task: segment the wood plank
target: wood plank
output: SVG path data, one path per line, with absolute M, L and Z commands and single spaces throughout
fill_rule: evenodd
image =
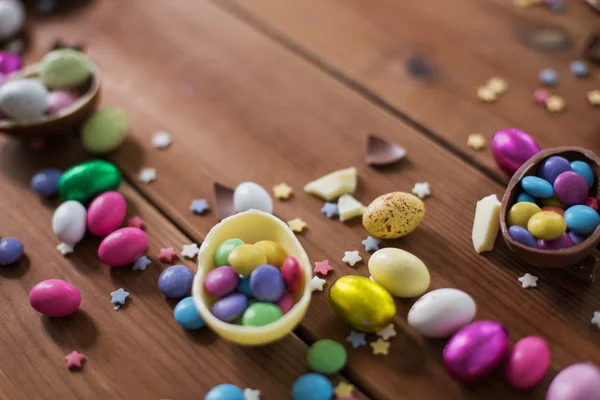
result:
M 416 181 L 430 181 L 435 195 L 426 201 L 428 214 L 421 228 L 406 238 L 385 244 L 404 248 L 422 258 L 432 273 L 432 287 L 458 287 L 474 295 L 479 307 L 478 318 L 494 318 L 509 326 L 512 341 L 532 333 L 548 338 L 554 353 L 552 370 L 543 384 L 523 397 L 542 399 L 549 380 L 559 369 L 584 358 L 600 362 L 600 351 L 595 344 L 600 334 L 589 326 L 592 311 L 600 299 L 598 284 L 582 283 L 566 272 L 532 270 L 515 260 L 499 240 L 495 252 L 481 258 L 473 252 L 469 238 L 475 201 L 493 192 L 501 195 L 503 188 L 419 133 L 246 24 L 208 1 L 184 0 L 166 5 L 158 0 L 140 0 L 119 4 L 100 0 L 85 13 L 64 20 L 40 22 L 38 28 L 44 35 L 35 46 L 33 56 L 40 55 L 54 37 L 76 40 L 86 38 L 91 56 L 100 62 L 104 72 L 105 104 L 125 106 L 132 125 L 132 138 L 112 157 L 133 181 L 143 166 L 156 166 L 159 180 L 149 185 L 136 183 L 146 196 L 198 242 L 216 222 L 214 215 L 192 216 L 188 209 L 191 199 L 201 197 L 211 198 L 213 181 L 233 186 L 244 180 L 253 180 L 267 187 L 285 180 L 297 190 L 291 202 L 276 202 L 276 214 L 285 220 L 300 216 L 310 224 L 308 230 L 299 237 L 312 260 L 329 259 L 337 268 L 326 284 L 345 274 L 369 275 L 365 264 L 352 268 L 341 262 L 344 250 L 361 249 L 360 241 L 367 235 L 359 223 L 344 224 L 327 220 L 319 212 L 322 202 L 299 191 L 304 183 L 332 170 L 356 164 L 361 180 L 356 197 L 366 203 L 380 194 L 397 190 L 409 191 Z M 366 346 L 350 353 L 346 374 L 377 399 L 469 399 L 517 397 L 499 376 L 469 388 L 450 379 L 441 365 L 441 343 L 421 339 L 403 322 L 412 300 L 399 300 L 398 337 L 393 339 L 390 357 L 374 357 Z M 334 316 L 325 293 L 317 293 L 298 333 L 306 339 L 329 338 L 343 340 L 350 330 Z M 373 132 L 407 147 L 410 159 L 398 167 L 379 171 L 367 168 L 363 163 L 365 132 Z M 174 144 L 164 152 L 150 146 L 152 133 L 165 128 L 174 136 Z M 515 280 L 527 270 L 540 276 L 540 289 L 523 291 Z
M 2 236 L 15 236 L 23 241 L 27 256 L 15 266 L 0 269 L 2 311 L 0 321 L 4 328 L 0 334 L 0 351 L 3 356 L 0 377 L 0 398 L 8 399 L 198 399 L 214 386 L 223 383 L 261 389 L 264 398 L 286 398 L 295 379 L 307 371 L 305 361 L 307 346 L 292 334 L 276 344 L 260 348 L 241 348 L 220 339 L 208 330 L 186 331 L 174 321 L 172 314 L 177 301 L 166 299 L 157 288 L 158 275 L 169 265 L 158 262 L 159 248 L 172 246 L 179 252 L 183 244 L 190 243 L 190 239 L 181 233 L 128 184 L 122 186 L 121 191 L 128 201 L 128 218 L 137 214 L 145 221 L 149 242 L 148 256 L 154 263 L 145 271 L 134 271 L 129 267 L 111 269 L 101 263 L 96 254 L 100 239 L 88 236 L 76 247 L 76 251 L 65 258 L 54 249 L 58 242 L 51 229 L 52 213 L 57 202 L 43 203 L 28 187 L 29 179 L 36 170 L 50 166 L 67 168 L 81 151 L 74 140 L 55 143 L 41 154 L 30 150 L 24 145 L 2 139 L 0 143 L 2 164 L 0 171 Z M 70 317 L 52 319 L 42 316 L 29 306 L 28 291 L 39 281 L 53 278 L 66 280 L 78 287 L 82 295 L 82 307 Z M 62 358 L 74 349 L 88 356 L 81 372 L 68 372 Z M 121 310 L 114 312 L 109 294 L 121 286 L 132 294 Z M 179 257 L 171 264 L 183 264 L 196 271 L 195 261 Z M 337 383 L 341 377 L 335 376 L 332 380 Z
M 408 2 L 384 0 L 311 0 L 291 3 L 274 0 L 231 0 L 221 4 L 229 4 L 234 11 L 257 26 L 303 50 L 325 66 L 359 85 L 381 101 L 427 129 L 472 160 L 502 176 L 502 172 L 496 166 L 490 151 L 474 152 L 466 146 L 468 134 L 482 132 L 489 140 L 497 130 L 508 127 L 518 127 L 533 135 L 543 148 L 577 144 L 600 153 L 600 144 L 596 139 L 600 126 L 600 112 L 589 104 L 586 97 L 587 91 L 600 88 L 598 67 L 592 67 L 591 79 L 576 79 L 569 71 L 569 63 L 581 57 L 586 38 L 599 26 L 597 14 L 582 1 L 567 2 L 565 13 L 553 13 L 542 7 L 519 9 L 506 0 L 479 1 L 475 0 Z M 555 68 L 560 76 L 560 85 L 552 91 L 566 99 L 568 110 L 561 115 L 552 115 L 532 101 L 533 91 L 541 86 L 536 78 L 542 68 Z M 570 34 L 574 44 L 572 48 L 558 52 L 535 52 L 523 44 L 523 36 L 529 31 L 542 28 L 562 29 Z M 477 88 L 493 76 L 502 76 L 510 85 L 509 91 L 494 104 L 483 103 L 476 98 Z M 406 71 L 405 60 L 416 53 L 439 72 L 437 79 L 425 82 L 414 78 Z

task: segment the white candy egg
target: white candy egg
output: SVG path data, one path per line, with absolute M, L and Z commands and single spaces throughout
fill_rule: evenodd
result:
M 6 40 L 16 35 L 21 29 L 25 21 L 25 14 L 23 6 L 20 1 L 12 0 L 0 0 L 0 40 Z
M 268 192 L 261 186 L 253 182 L 243 182 L 236 187 L 233 197 L 234 205 L 237 212 L 243 212 L 252 209 L 260 210 L 261 211 L 272 214 L 273 210 L 273 202 Z
M 408 314 L 408 323 L 423 336 L 431 338 L 445 338 L 450 336 L 458 330 L 471 322 L 475 316 L 476 310 L 476 306 L 475 302 L 471 296 L 461 290 L 448 288 L 434 290 L 426 294 L 418 299 L 411 308 Z
M 37 79 L 28 78 L 30 79 L 21 79 L 7 82 L 0 87 L 0 110 L 7 118 L 18 120 L 33 120 L 43 117 L 48 106 L 48 89 Z
M 54 214 L 52 223 L 54 232 L 60 241 L 73 245 L 74 245 L 83 239 L 86 231 L 86 208 L 80 203 L 72 199 L 61 204 L 56 210 Z

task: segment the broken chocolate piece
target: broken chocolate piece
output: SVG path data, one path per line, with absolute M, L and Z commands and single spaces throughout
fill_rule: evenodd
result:
M 560 29 L 544 28 L 540 29 L 534 29 L 526 31 L 521 38 L 526 45 L 534 50 L 541 51 L 558 51 L 567 49 L 571 47 L 572 43 L 571 35 L 566 31 Z
M 400 146 L 388 142 L 378 137 L 372 135 L 368 135 L 367 140 L 367 145 L 366 164 L 374 166 L 380 166 L 389 165 L 398 162 L 406 156 L 406 149 Z

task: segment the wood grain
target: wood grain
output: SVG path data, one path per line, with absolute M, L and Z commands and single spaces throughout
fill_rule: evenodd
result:
M 275 214 L 286 220 L 301 216 L 310 226 L 299 238 L 313 261 L 328 259 L 336 268 L 325 287 L 329 287 L 337 277 L 348 274 L 368 275 L 367 256 L 359 242 L 367 236 L 359 221 L 346 224 L 328 220 L 318 212 L 323 202 L 300 191 L 306 182 L 335 169 L 356 165 L 361 179 L 356 197 L 366 204 L 382 193 L 399 190 L 410 191 L 416 181 L 430 181 L 434 195 L 426 201 L 427 215 L 421 227 L 407 238 L 384 243 L 389 246 L 398 246 L 420 256 L 432 273 L 432 288 L 457 287 L 473 295 L 479 307 L 478 318 L 497 319 L 510 329 L 512 342 L 527 335 L 545 336 L 554 351 L 552 368 L 544 382 L 533 391 L 519 394 L 508 388 L 500 372 L 480 384 L 468 387 L 451 380 L 440 363 L 444 341 L 423 340 L 405 324 L 405 316 L 413 300 L 398 300 L 397 337 L 392 339 L 391 352 L 387 357 L 372 355 L 368 347 L 350 351 L 345 375 L 375 399 L 468 399 L 543 398 L 548 383 L 558 370 L 585 358 L 600 363 L 599 333 L 588 322 L 600 299 L 600 288 L 569 271 L 537 271 L 518 262 L 500 240 L 491 254 L 479 257 L 472 249 L 470 233 L 475 201 L 491 193 L 501 195 L 503 188 L 423 135 L 225 9 L 203 0 L 183 0 L 166 4 L 158 0 L 115 2 L 99 1 L 82 13 L 59 20 L 38 21 L 31 60 L 40 56 L 58 36 L 73 42 L 85 38 L 91 56 L 103 67 L 104 103 L 125 108 L 132 124 L 131 138 L 112 158 L 147 199 L 195 241 L 199 241 L 217 221 L 215 215 L 193 216 L 188 209 L 192 198 L 211 198 L 214 181 L 233 186 L 247 179 L 268 187 L 285 180 L 297 190 L 290 202 L 276 202 Z M 309 313 L 296 333 L 305 341 L 331 337 L 342 342 L 350 330 L 334 316 L 324 292 L 315 294 Z M 367 131 L 402 145 L 408 150 L 409 158 L 394 168 L 375 170 L 362 164 Z M 153 132 L 164 129 L 170 132 L 175 141 L 168 150 L 156 150 L 149 145 Z M 137 183 L 137 172 L 147 166 L 157 167 L 159 180 L 149 185 Z M 354 268 L 340 262 L 345 250 L 359 249 L 366 262 Z M 528 271 L 540 277 L 539 289 L 521 290 L 517 278 Z M 286 380 L 286 392 L 279 385 L 272 391 L 280 396 L 290 390 Z M 287 359 L 286 349 L 276 356 Z
M 508 127 L 518 127 L 533 135 L 542 147 L 574 145 L 590 148 L 599 154 L 600 110 L 589 105 L 586 96 L 587 91 L 600 88 L 599 69 L 593 66 L 590 79 L 576 79 L 569 71 L 569 62 L 581 58 L 586 39 L 599 25 L 597 14 L 582 1 L 567 1 L 565 13 L 552 13 L 542 6 L 519 10 L 508 0 L 409 1 L 377 0 L 310 0 L 287 3 L 276 0 L 232 0 L 218 3 L 229 4 L 236 13 L 290 46 L 304 51 L 307 58 L 317 60 L 323 67 L 349 80 L 351 86 L 358 86 L 381 102 L 397 111 L 470 159 L 501 176 L 503 172 L 496 166 L 489 150 L 477 154 L 466 146 L 468 134 L 480 132 L 490 139 L 497 130 Z M 552 115 L 532 101 L 533 91 L 539 87 L 538 72 L 544 68 L 555 68 L 560 75 L 560 85 L 551 91 L 564 97 L 569 110 L 559 115 Z M 560 52 L 537 52 L 524 45 L 523 38 L 529 31 L 548 28 L 564 30 L 570 34 L 574 47 Z M 510 89 L 496 103 L 486 104 L 476 99 L 477 88 L 495 75 L 507 79 Z M 411 55 L 418 55 L 438 71 L 437 79 L 424 81 L 413 77 L 407 72 L 405 61 Z
M 51 229 L 52 214 L 57 201 L 43 202 L 28 187 L 29 179 L 35 171 L 45 167 L 67 168 L 80 158 L 81 152 L 74 140 L 59 140 L 41 152 L 34 152 L 23 144 L 1 140 L 0 186 L 2 190 L 0 216 L 2 222 L 1 235 L 18 237 L 25 244 L 26 256 L 15 266 L 3 267 L 0 271 L 2 312 L 0 322 L 5 327 L 0 334 L 0 352 L 3 356 L 0 377 L 0 398 L 8 400 L 50 399 L 201 399 L 209 389 L 221 383 L 232 383 L 244 388 L 259 388 L 266 399 L 286 398 L 293 383 L 299 376 L 308 371 L 305 361 L 307 346 L 292 334 L 276 344 L 260 348 L 242 348 L 224 341 L 208 330 L 190 331 L 180 328 L 171 315 L 178 300 L 167 300 L 157 287 L 158 276 L 167 265 L 158 260 L 160 247 L 172 247 L 179 253 L 190 240 L 170 223 L 128 184 L 121 186 L 121 192 L 128 201 L 128 218 L 136 214 L 144 220 L 149 240 L 147 255 L 153 262 L 146 271 L 133 271 L 130 267 L 110 268 L 98 261 L 97 252 L 100 239 L 88 235 L 66 259 L 55 248 L 58 242 Z M 66 318 L 49 318 L 42 316 L 29 306 L 28 294 L 33 285 L 44 279 L 63 279 L 73 284 L 82 292 L 81 310 Z M 82 371 L 67 371 L 63 357 L 74 350 L 84 353 L 87 358 Z M 109 293 L 121 287 L 131 293 L 126 305 L 114 312 Z M 183 264 L 196 271 L 195 261 L 179 257 L 170 264 Z M 336 384 L 341 377 L 335 376 L 331 380 Z

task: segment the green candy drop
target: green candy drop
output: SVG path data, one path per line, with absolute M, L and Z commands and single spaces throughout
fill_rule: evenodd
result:
M 71 200 L 75 200 L 85 204 L 92 200 L 99 194 L 107 191 L 116 190 L 119 186 L 121 182 L 121 174 L 118 168 L 111 163 L 101 160 L 94 160 L 77 165 L 66 171 L 62 176 L 59 183 L 59 192 L 61 197 L 64 201 Z
M 242 240 L 237 238 L 232 238 L 227 240 L 226 240 L 220 244 L 217 248 L 215 252 L 214 258 L 215 266 L 217 267 L 221 266 L 228 265 L 228 261 L 229 253 L 236 247 L 245 243 Z
M 242 317 L 242 324 L 245 326 L 256 326 L 258 327 L 267 325 L 280 319 L 283 315 L 282 311 L 277 305 L 270 303 L 256 302 L 248 307 L 245 311 Z
M 324 374 L 333 374 L 338 372 L 345 366 L 347 357 L 346 350 L 341 344 L 334 340 L 328 339 L 316 341 L 313 345 L 310 346 L 307 355 L 307 362 L 313 371 Z

